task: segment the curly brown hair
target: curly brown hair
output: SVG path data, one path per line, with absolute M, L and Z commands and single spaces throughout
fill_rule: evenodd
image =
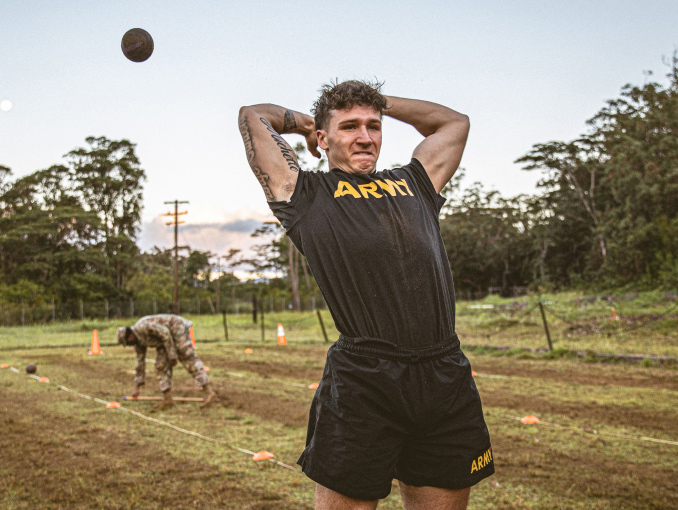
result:
M 323 85 L 320 90 L 321 94 L 310 111 L 314 116 L 316 129 L 327 129 L 331 110 L 338 110 L 351 108 L 355 106 L 371 106 L 382 115 L 387 108 L 387 100 L 380 92 L 383 82 L 373 82 L 357 80 L 350 80 L 341 83 L 333 82 Z

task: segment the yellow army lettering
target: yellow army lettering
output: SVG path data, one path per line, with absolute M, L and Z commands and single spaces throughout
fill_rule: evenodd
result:
M 471 474 L 482 469 L 488 465 L 492 460 L 492 453 L 490 448 L 475 460 L 473 461 L 471 469 Z
M 355 198 L 359 198 L 363 197 L 369 199 L 370 195 L 375 198 L 380 198 L 385 195 L 378 192 L 377 183 L 382 190 L 387 192 L 390 196 L 394 196 L 398 193 L 403 196 L 406 195 L 405 190 L 409 196 L 414 196 L 409 187 L 405 179 L 393 181 L 389 179 L 385 179 L 384 181 L 380 180 L 366 184 L 359 184 L 357 188 L 361 189 L 359 193 L 348 181 L 339 181 L 336 190 L 334 194 L 334 198 L 342 197 L 347 195 L 351 195 Z

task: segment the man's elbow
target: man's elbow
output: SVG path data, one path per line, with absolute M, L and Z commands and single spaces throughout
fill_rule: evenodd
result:
M 255 107 L 251 106 L 242 106 L 239 110 L 238 121 L 239 123 L 243 121 L 246 118 L 253 113 Z
M 457 127 L 464 129 L 467 131 L 470 129 L 470 119 L 468 115 L 455 112 L 455 114 L 451 120 Z
M 267 109 L 270 105 L 261 103 L 263 104 L 258 104 L 246 106 L 242 106 L 239 111 L 239 120 L 255 115 L 260 116 L 264 115 Z
M 464 132 L 465 132 L 467 136 L 470 130 L 470 120 L 469 116 L 464 114 L 460 114 L 461 117 L 459 121 L 462 128 Z

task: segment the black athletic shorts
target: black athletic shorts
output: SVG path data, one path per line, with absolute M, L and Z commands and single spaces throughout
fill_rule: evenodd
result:
M 459 489 L 469 487 L 494 473 L 494 467 L 489 434 L 483 416 L 480 398 L 471 373 L 470 363 L 459 347 L 457 335 L 450 339 L 425 349 L 399 349 L 394 344 L 378 339 L 341 337 L 329 350 L 322 380 L 315 394 L 310 412 L 306 447 L 298 461 L 307 477 L 328 488 L 355 499 L 374 500 L 388 496 L 394 477 L 407 485 Z

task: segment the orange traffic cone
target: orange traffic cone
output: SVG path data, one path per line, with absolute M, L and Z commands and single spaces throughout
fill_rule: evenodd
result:
M 194 335 L 193 327 L 191 326 L 189 330 L 190 334 L 190 338 L 194 349 L 196 348 L 195 336 Z
M 287 342 L 282 323 L 278 323 L 277 341 L 278 345 L 287 345 Z
M 539 418 L 533 415 L 528 415 L 519 420 L 524 424 L 536 424 L 540 422 Z
M 88 354 L 93 355 L 98 355 L 102 354 L 99 341 L 98 332 L 95 328 L 92 335 L 91 349 L 88 353 Z
M 611 310 L 611 318 L 614 320 L 619 320 L 619 318 L 614 307 L 612 307 Z

